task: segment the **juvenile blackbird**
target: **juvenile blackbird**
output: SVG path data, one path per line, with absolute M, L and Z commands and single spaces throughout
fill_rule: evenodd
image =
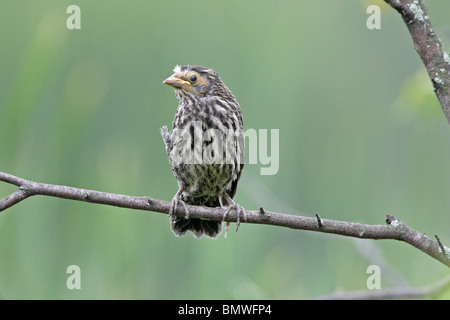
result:
M 222 222 L 189 218 L 189 212 L 185 204 L 213 207 L 227 208 L 224 218 L 231 209 L 236 210 L 238 215 L 237 222 L 238 228 L 240 214 L 246 212 L 233 201 L 244 164 L 244 152 L 243 123 L 241 109 L 234 96 L 222 81 L 217 73 L 213 70 L 202 66 L 175 66 L 173 75 L 166 79 L 163 83 L 174 87 L 176 96 L 180 101 L 174 118 L 171 132 L 165 126 L 161 129 L 161 133 L 173 172 L 178 182 L 179 188 L 172 201 L 169 214 L 171 222 L 171 228 L 175 235 L 180 236 L 190 230 L 197 239 L 204 235 L 214 239 L 221 233 Z M 179 204 L 183 205 L 186 213 L 185 217 L 177 217 L 172 214 Z

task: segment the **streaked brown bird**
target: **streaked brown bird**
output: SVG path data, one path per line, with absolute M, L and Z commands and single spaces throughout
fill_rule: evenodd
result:
M 205 67 L 192 65 L 176 66 L 173 74 L 162 83 L 172 86 L 179 101 L 179 105 L 174 118 L 171 132 L 165 126 L 161 128 L 161 133 L 173 172 L 178 182 L 179 188 L 171 203 L 171 209 L 169 213 L 172 231 L 178 236 L 183 235 L 190 230 L 197 239 L 204 235 L 215 239 L 221 232 L 223 222 L 190 218 L 186 204 L 213 207 L 227 208 L 224 218 L 231 209 L 237 210 L 237 229 L 239 225 L 239 216 L 246 213 L 242 208 L 233 201 L 244 164 L 244 150 L 243 123 L 241 109 L 233 94 L 226 86 L 215 71 Z M 179 204 L 183 205 L 186 213 L 185 217 L 177 217 L 172 214 Z

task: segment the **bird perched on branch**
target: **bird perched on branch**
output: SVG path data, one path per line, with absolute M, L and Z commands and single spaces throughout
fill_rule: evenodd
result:
M 243 123 L 241 109 L 234 96 L 222 81 L 217 73 L 213 70 L 202 66 L 187 65 L 182 67 L 176 66 L 173 75 L 162 82 L 173 87 L 179 103 L 170 133 L 165 125 L 160 131 L 163 138 L 171 167 L 180 187 L 172 200 L 169 214 L 171 221 L 171 230 L 178 236 L 183 235 L 190 230 L 197 239 L 205 235 L 211 238 L 215 238 L 221 233 L 222 222 L 189 218 L 189 211 L 186 204 L 213 207 L 227 208 L 223 218 L 233 209 L 237 212 L 237 230 L 241 213 L 245 216 L 245 211 L 233 201 L 244 164 L 244 150 Z M 185 212 L 185 218 L 172 215 L 178 205 L 183 205 Z

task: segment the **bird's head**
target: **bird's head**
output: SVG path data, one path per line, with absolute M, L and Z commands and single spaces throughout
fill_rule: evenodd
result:
M 217 73 L 213 70 L 207 67 L 191 65 L 184 66 L 177 66 L 173 69 L 174 74 L 162 82 L 175 88 L 176 92 L 188 93 L 196 97 L 224 97 L 229 96 L 235 98 L 222 81 Z

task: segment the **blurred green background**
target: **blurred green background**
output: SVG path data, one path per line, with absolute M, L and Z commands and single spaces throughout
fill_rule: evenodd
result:
M 47 1 L 4 0 L 0 4 L 0 170 L 39 182 L 170 200 L 177 189 L 159 133 L 160 126 L 171 125 L 178 102 L 171 87 L 161 84 L 176 64 L 201 64 L 215 69 L 240 102 L 246 129 L 280 129 L 280 166 L 276 176 L 260 176 L 261 164 L 246 165 L 235 200 L 250 211 L 262 205 L 268 210 L 310 216 L 318 212 L 324 218 L 383 225 L 387 212 L 433 238 L 437 233 L 443 242 L 450 245 L 450 129 L 401 17 L 381 1 L 316 1 L 272 0 L 180 1 L 107 0 Z M 45 197 L 32 197 L 0 214 L 0 296 L 7 299 L 291 299 L 313 298 L 334 292 L 366 289 L 367 267 L 373 264 L 381 266 L 382 288 L 407 285 L 415 287 L 431 284 L 448 275 L 448 268 L 410 246 L 400 242 L 360 240 L 269 226 L 242 224 L 238 234 L 230 232 L 227 238 L 195 240 L 191 235 L 178 238 L 171 233 L 167 215 Z M 436 31 L 450 49 L 450 1 L 427 1 L 430 15 Z M 371 4 L 381 5 L 381 30 L 368 30 L 366 7 Z M 81 7 L 81 30 L 66 29 L 67 9 L 72 3 Z M 81 267 L 81 290 L 66 289 L 67 267 L 74 264 Z M 16 187 L 0 182 L 0 198 L 9 195 Z M 438 297 L 450 298 L 450 292 Z

